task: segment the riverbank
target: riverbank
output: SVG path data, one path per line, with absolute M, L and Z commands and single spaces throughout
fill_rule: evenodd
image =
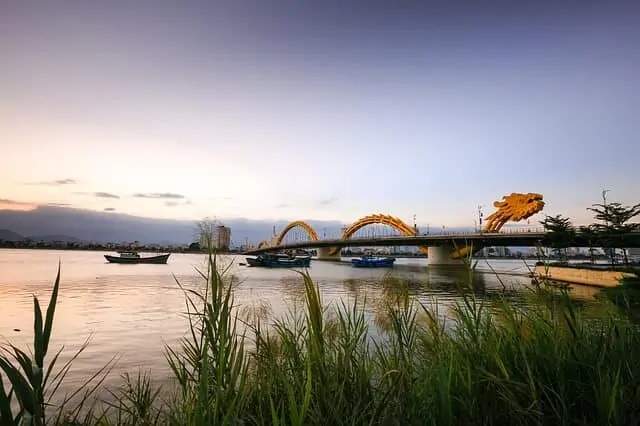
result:
M 112 423 L 129 424 L 218 424 L 228 422 L 250 424 L 428 424 L 436 425 L 457 424 L 635 424 L 638 420 L 635 378 L 640 374 L 640 334 L 625 320 L 612 314 L 594 322 L 587 307 L 575 307 L 564 294 L 538 287 L 532 295 L 532 303 L 525 309 L 500 298 L 481 302 L 475 296 L 469 283 L 459 286 L 465 300 L 454 305 L 448 318 L 443 317 L 436 307 L 416 304 L 410 299 L 406 282 L 390 279 L 385 283 L 385 296 L 379 309 L 386 313 L 370 326 L 362 300 L 328 308 L 308 275 L 300 277 L 301 305 L 297 315 L 274 320 L 263 320 L 258 309 L 234 309 L 233 287 L 212 262 L 207 294 L 190 291 L 191 331 L 180 345 L 167 347 L 167 360 L 175 379 L 177 397 L 166 401 L 160 399 L 151 375 L 131 376 L 121 389 L 112 389 L 117 402 L 104 413 L 84 407 L 83 416 L 72 419 L 78 424 Z M 46 354 L 50 309 L 42 320 L 35 320 L 35 362 L 47 371 L 52 354 Z M 34 369 L 21 367 L 15 360 L 3 356 L 6 364 L 21 372 L 26 388 L 13 397 L 30 398 L 35 405 L 23 404 L 24 409 L 37 406 L 40 396 L 27 384 L 39 382 Z M 7 407 L 7 395 L 0 395 L 0 408 Z M 241 320 L 250 325 L 245 338 Z
M 534 271 L 536 277 L 558 282 L 585 285 L 599 287 L 615 287 L 621 285 L 621 281 L 626 278 L 637 278 L 637 267 L 635 272 L 631 272 L 627 270 L 617 270 L 609 268 L 605 265 L 596 267 L 591 267 L 575 265 L 536 265 Z

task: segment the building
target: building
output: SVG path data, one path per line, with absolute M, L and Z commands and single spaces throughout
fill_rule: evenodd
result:
M 231 229 L 225 226 L 219 225 L 212 229 L 211 235 L 211 239 L 210 239 L 212 246 L 211 248 L 222 251 L 227 251 L 231 244 Z M 208 235 L 203 234 L 200 239 L 200 245 L 201 249 L 208 250 Z

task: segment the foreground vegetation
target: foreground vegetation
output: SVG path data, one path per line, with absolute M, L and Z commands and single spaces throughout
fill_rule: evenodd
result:
M 452 309 L 450 322 L 425 307 L 412 303 L 405 292 L 386 300 L 388 324 L 379 336 L 370 329 L 360 300 L 331 309 L 324 307 L 318 289 L 307 274 L 300 275 L 305 294 L 303 312 L 269 324 L 259 319 L 241 320 L 233 300 L 233 291 L 214 258 L 210 256 L 206 291 L 185 290 L 191 332 L 179 347 L 166 348 L 166 357 L 175 378 L 176 388 L 165 398 L 146 375 L 128 378 L 122 388 L 112 392 L 116 402 L 103 409 L 89 401 L 99 387 L 102 370 L 74 395 L 81 399 L 54 407 L 47 404 L 70 365 L 56 367 L 57 354 L 47 360 L 60 281 L 59 274 L 45 316 L 34 297 L 34 352 L 31 356 L 12 346 L 5 347 L 0 358 L 0 373 L 6 385 L 0 384 L 0 425 L 87 424 L 149 425 L 154 424 L 191 425 L 217 424 L 332 425 L 572 425 L 576 424 L 623 425 L 640 424 L 640 335 L 627 321 L 610 314 L 598 321 L 588 319 L 580 308 L 573 307 L 565 293 L 556 294 L 538 287 L 534 295 L 537 303 L 525 309 L 502 301 L 488 305 L 475 298 L 472 292 L 465 292 L 463 301 Z

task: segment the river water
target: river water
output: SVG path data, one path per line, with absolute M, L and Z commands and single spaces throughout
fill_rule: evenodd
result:
M 107 264 L 101 252 L 25 250 L 0 250 L 0 344 L 8 341 L 20 347 L 32 347 L 33 329 L 33 295 L 39 296 L 43 311 L 48 303 L 59 261 L 61 265 L 61 285 L 55 319 L 50 354 L 64 345 L 62 363 L 90 337 L 90 344 L 74 363 L 64 387 L 72 388 L 90 376 L 114 357 L 118 357 L 117 365 L 106 382 L 107 386 L 122 384 L 119 373 L 150 370 L 155 377 L 168 377 L 168 368 L 163 352 L 165 345 L 176 346 L 187 331 L 184 294 L 177 285 L 176 279 L 186 288 L 201 288 L 203 281 L 194 268 L 206 268 L 206 256 L 194 254 L 172 254 L 167 265 L 129 265 Z M 352 268 L 348 262 L 341 263 L 313 261 L 309 273 L 318 284 L 325 304 L 366 296 L 373 315 L 377 303 L 384 299 L 383 277 L 387 274 L 411 281 L 411 296 L 426 303 L 435 303 L 444 308 L 460 298 L 455 285 L 469 277 L 467 271 L 427 267 L 427 259 L 398 259 L 393 270 Z M 241 265 L 245 258 L 238 256 L 225 256 L 220 259 L 239 282 L 234 288 L 235 303 L 247 306 L 262 306 L 274 317 L 280 317 L 299 300 L 302 287 L 301 278 L 292 270 L 251 268 Z M 479 260 L 474 281 L 480 297 L 491 297 L 508 287 L 516 297 L 525 294 L 530 281 L 525 275 L 528 269 L 523 260 Z M 594 291 L 586 289 L 586 298 Z

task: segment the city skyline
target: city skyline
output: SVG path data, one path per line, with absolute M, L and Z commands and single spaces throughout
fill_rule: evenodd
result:
M 316 7 L 300 4 L 253 6 L 190 3 L 140 2 L 134 6 L 119 2 L 85 5 L 63 2 L 39 5 L 13 2 L 0 17 L 0 50 L 4 65 L 0 71 L 3 155 L 0 161 L 0 209 L 29 209 L 35 206 L 57 206 L 146 217 L 183 220 L 244 218 L 257 221 L 315 220 L 348 223 L 371 213 L 385 213 L 424 225 L 471 226 L 481 204 L 486 216 L 493 211 L 492 202 L 511 192 L 540 192 L 547 204 L 543 213 L 568 215 L 578 223 L 590 223 L 593 215 L 585 208 L 601 201 L 601 190 L 609 189 L 608 200 L 632 205 L 640 200 L 633 184 L 640 176 L 634 161 L 640 153 L 635 103 L 640 96 L 639 7 L 635 2 L 595 5 L 569 1 L 560 5 L 438 5 L 428 2 L 346 4 L 330 1 Z

